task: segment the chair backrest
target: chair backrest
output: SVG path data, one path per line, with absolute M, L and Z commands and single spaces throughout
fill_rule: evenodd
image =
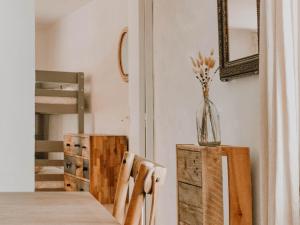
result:
M 150 215 L 149 225 L 154 225 L 154 221 L 156 205 L 157 201 L 157 195 L 159 186 L 163 184 L 166 174 L 166 168 L 163 167 L 155 163 L 138 156 L 132 153 L 125 152 L 119 174 L 117 186 L 113 211 L 113 215 L 121 224 L 128 225 L 136 225 L 140 224 L 142 217 L 142 209 L 144 205 L 146 194 L 152 195 L 152 203 Z M 132 177 L 134 180 L 134 185 L 132 193 L 127 212 L 126 211 L 126 207 L 130 178 Z

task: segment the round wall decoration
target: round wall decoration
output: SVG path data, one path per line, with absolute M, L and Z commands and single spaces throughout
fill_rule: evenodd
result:
M 120 38 L 119 44 L 118 55 L 119 66 L 121 77 L 125 82 L 128 82 L 128 29 L 126 26 L 122 31 Z

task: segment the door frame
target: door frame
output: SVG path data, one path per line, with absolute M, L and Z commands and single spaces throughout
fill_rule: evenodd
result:
M 128 10 L 129 50 L 129 102 L 130 114 L 129 137 L 129 149 L 134 152 L 150 160 L 155 160 L 155 156 L 154 121 L 154 87 L 153 64 L 153 0 L 130 0 L 128 6 Z M 148 222 L 147 219 L 150 213 L 150 199 L 146 199 L 144 218 L 145 224 Z
M 145 43 L 144 47 L 145 63 L 145 112 L 146 134 L 146 158 L 150 159 L 155 161 L 155 148 L 154 143 L 155 145 L 154 132 L 154 82 L 153 47 L 153 0 L 145 0 Z
M 128 20 L 129 40 L 129 106 L 130 110 L 129 141 L 130 150 L 151 160 L 155 160 L 154 147 L 154 87 L 153 64 L 153 0 L 129 0 L 129 16 Z

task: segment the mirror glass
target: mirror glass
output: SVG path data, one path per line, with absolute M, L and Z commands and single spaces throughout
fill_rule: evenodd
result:
M 235 60 L 258 54 L 258 32 L 257 9 L 257 0 L 227 0 L 228 26 L 229 57 L 229 61 Z
M 123 37 L 121 49 L 121 57 L 123 72 L 126 74 L 128 74 L 128 32 L 126 32 Z

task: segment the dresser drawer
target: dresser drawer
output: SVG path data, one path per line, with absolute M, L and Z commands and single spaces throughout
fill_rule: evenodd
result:
M 179 218 L 179 225 L 203 225 L 203 216 L 202 209 L 198 207 L 196 207 L 182 203 L 179 203 L 178 208 Z
M 179 181 L 191 184 L 198 186 L 202 186 L 202 176 L 201 172 L 202 168 L 201 157 L 201 152 L 186 151 L 186 150 L 177 149 L 177 177 L 178 181 Z
M 70 156 L 66 155 L 64 157 L 64 171 L 70 174 L 71 174 L 75 175 L 76 173 L 76 166 L 75 157 Z
M 65 177 L 65 190 L 68 192 L 89 192 L 89 183 L 69 175 L 65 174 L 64 179 Z
M 68 154 L 71 154 L 72 152 L 72 137 L 69 135 L 65 135 L 64 138 L 64 152 Z
M 65 191 L 69 192 L 73 192 L 77 191 L 77 184 L 76 179 L 68 175 L 64 175 Z
M 193 206 L 201 208 L 202 206 L 202 188 L 196 186 L 178 182 L 178 199 L 180 203 L 182 203 Z
M 89 183 L 81 180 L 78 180 L 77 187 L 77 191 L 82 192 L 89 192 Z
M 72 147 L 72 154 L 80 156 L 82 155 L 81 140 L 80 136 L 72 136 L 72 141 L 71 139 L 72 143 L 71 145 Z
M 65 172 L 66 172 L 79 177 L 83 177 L 83 159 L 78 157 L 68 156 L 70 155 L 65 155 L 64 164 L 64 168 Z
M 89 166 L 89 160 L 85 159 L 83 159 L 83 178 L 88 179 L 89 179 L 89 175 L 90 171 Z
M 64 140 L 64 152 L 71 155 L 76 155 L 80 156 L 82 155 L 81 140 L 80 136 L 70 135 L 65 135 Z
M 83 136 L 82 135 L 81 140 L 82 156 L 85 158 L 90 158 L 90 143 L 89 136 Z
M 90 159 L 90 143 L 89 136 L 73 135 L 65 135 L 64 140 L 64 152 L 68 154 L 69 155 L 74 155 L 81 156 L 88 159 L 89 157 Z

